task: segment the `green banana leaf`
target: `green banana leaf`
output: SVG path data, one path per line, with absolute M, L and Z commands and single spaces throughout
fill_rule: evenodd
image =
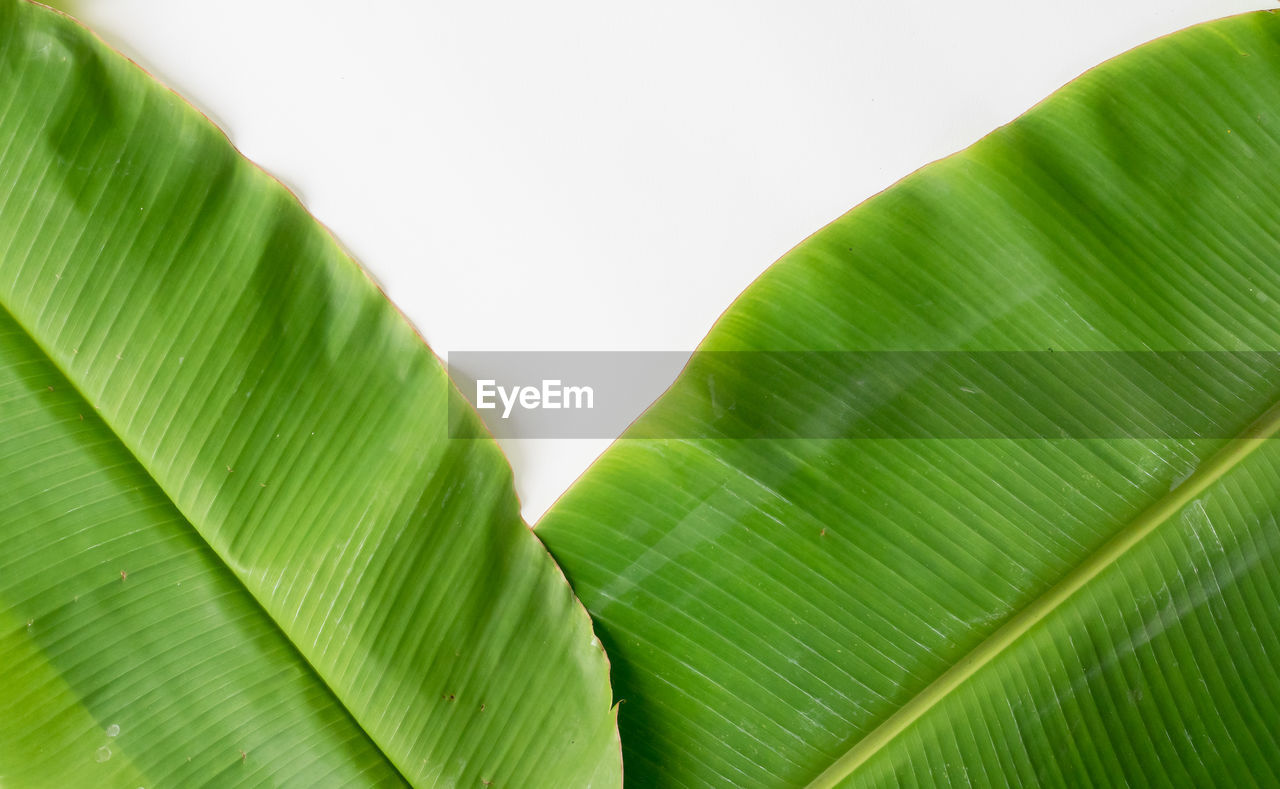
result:
M 799 365 L 779 379 L 751 362 L 793 352 L 1276 351 L 1280 341 L 1280 18 L 1268 11 L 1198 26 L 1139 48 L 1095 69 L 965 151 L 924 168 L 821 230 L 774 265 L 722 316 L 686 373 L 571 489 L 536 527 L 592 614 L 611 659 L 630 786 L 1269 785 L 1280 771 L 1280 442 L 1268 440 L 1280 425 L 1280 387 L 1232 402 L 1231 419 L 1194 435 L 918 436 L 913 426 L 931 419 L 933 404 L 908 386 L 876 407 L 884 438 L 844 439 L 853 384 L 817 364 Z M 1238 370 L 1225 365 L 1220 390 L 1188 392 L 1206 402 L 1235 397 Z M 1059 394 L 1103 404 L 1108 392 L 1067 382 Z
M 852 429 L 847 382 L 808 351 L 1231 351 L 1280 349 L 1278 227 L 1280 19 L 1261 13 L 1199 27 L 1133 52 L 1090 73 L 1011 126 L 871 200 L 791 252 L 728 312 L 702 347 L 734 354 L 701 357 L 633 432 L 606 455 L 538 526 L 590 608 L 614 661 L 629 782 L 640 785 L 1267 783 L 1280 773 L 1280 673 L 1277 619 L 1280 388 L 1247 388 L 1249 357 L 1217 357 L 1216 386 L 1168 376 L 1157 383 L 1230 403 L 1229 418 L 1197 437 L 914 438 L 939 409 L 909 386 L 871 412 L 889 439 L 817 438 Z M 206 120 L 67 19 L 21 1 L 0 2 L 0 683 L 0 785 L 618 785 L 621 770 L 606 660 L 566 582 L 518 516 L 506 463 L 490 440 L 448 440 L 480 429 L 422 341 L 283 188 L 240 158 Z M 805 360 L 770 376 L 759 360 Z M 1106 407 L 1106 389 L 1082 393 Z
M 0 10 L 0 781 L 4 787 L 270 785 L 618 786 L 622 769 L 606 660 L 585 613 L 544 548 L 519 517 L 508 466 L 492 440 L 449 440 L 449 432 L 479 429 L 462 402 L 436 358 L 372 283 L 283 187 L 242 158 L 206 119 L 68 18 L 26 1 L 2 0 Z

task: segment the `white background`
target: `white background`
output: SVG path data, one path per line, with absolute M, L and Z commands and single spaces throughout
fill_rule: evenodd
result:
M 245 154 L 287 183 L 366 267 L 442 356 L 453 350 L 691 350 L 737 294 L 777 257 L 838 215 L 911 171 L 968 144 L 1019 114 L 1083 70 L 1138 44 L 1196 22 L 1274 4 L 1220 0 L 1118 0 L 942 2 L 570 1 L 411 2 L 407 0 L 83 0 L 58 4 L 205 111 Z M 506 441 L 527 518 L 535 520 L 606 445 L 605 441 Z

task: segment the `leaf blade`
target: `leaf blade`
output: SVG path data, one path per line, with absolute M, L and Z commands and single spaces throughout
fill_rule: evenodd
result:
M 716 370 L 715 395 L 746 413 L 720 412 L 693 375 L 682 378 L 642 419 L 636 434 L 671 438 L 622 440 L 608 451 L 537 527 L 588 606 L 613 659 L 620 697 L 629 699 L 621 720 L 630 779 L 643 785 L 806 785 L 1193 472 L 1228 443 L 1228 438 L 1126 440 L 815 440 L 812 423 L 838 436 L 842 413 L 826 404 L 849 383 L 800 368 L 805 389 L 776 393 L 745 366 Z M 929 166 L 834 222 L 788 254 L 739 298 L 700 348 L 710 352 L 1274 349 L 1280 340 L 1267 301 L 1277 286 L 1277 248 L 1268 215 L 1280 201 L 1274 180 L 1280 149 L 1267 113 L 1277 102 L 1277 22 L 1266 13 L 1204 25 L 1136 50 L 1091 72 L 966 151 Z M 929 408 L 907 387 L 882 415 L 907 425 Z M 769 442 L 727 438 L 751 432 L 752 419 L 773 419 Z M 1050 753 L 1034 766 L 1081 781 L 1085 767 L 1056 765 Z M 955 764 L 979 753 L 975 743 L 949 751 Z
M 0 714 L 0 775 L 21 785 L 52 786 L 88 781 L 112 785 L 192 784 L 222 773 L 248 781 L 275 776 L 274 765 L 291 762 L 288 778 L 301 782 L 401 786 L 403 779 L 268 617 L 132 457 L 6 313 L 0 312 L 0 422 L 7 440 L 0 467 L 4 503 L 0 508 L 0 568 L 3 630 L 0 636 L 0 665 L 5 666 Z
M 449 441 L 450 404 L 457 396 L 435 358 L 379 291 L 279 184 L 241 158 L 207 120 L 70 21 L 25 2 L 3 4 L 3 128 L 0 302 L 100 417 L 404 776 L 414 783 L 522 779 L 550 785 L 620 780 L 606 663 L 585 615 L 544 549 L 520 520 L 506 462 L 492 441 Z M 22 522 L 9 522 L 6 534 L 21 533 Z

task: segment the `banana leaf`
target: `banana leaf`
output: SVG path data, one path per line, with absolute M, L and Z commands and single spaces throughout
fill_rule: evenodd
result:
M 569 491 L 536 527 L 592 614 L 612 661 L 629 786 L 1270 785 L 1280 773 L 1280 449 L 1280 380 L 1248 385 L 1250 353 L 1280 351 L 1280 18 L 1262 11 L 1198 26 L 1138 48 L 1089 72 L 965 151 L 926 167 L 828 225 L 777 262 L 720 319 L 679 381 Z M 1197 404 L 1226 404 L 1209 424 L 1194 430 L 1033 431 L 929 430 L 939 407 L 922 381 L 907 380 L 857 409 L 860 380 L 822 354 L 864 353 L 870 375 L 905 351 L 967 355 L 1069 352 L 1094 365 L 1111 353 L 1204 353 L 1197 378 L 1165 373 L 1152 383 Z M 1096 376 L 1062 381 L 1040 401 L 1112 407 L 1103 367 Z M 855 431 L 870 415 L 882 434 Z
M 0 1 L 0 784 L 8 787 L 262 785 L 618 786 L 621 763 L 606 660 L 585 613 L 544 548 L 520 518 L 508 465 L 492 440 L 450 440 L 450 432 L 479 431 L 439 362 L 371 281 L 281 185 L 241 157 L 204 117 L 68 18 L 33 3 Z

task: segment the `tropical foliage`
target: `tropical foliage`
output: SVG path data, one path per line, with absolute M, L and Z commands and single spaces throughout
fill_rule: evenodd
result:
M 1280 17 L 1262 12 L 1195 27 L 1107 62 L 964 152 L 927 167 L 828 226 L 784 258 L 737 300 L 702 345 L 705 355 L 532 531 L 521 522 L 505 459 L 481 429 L 432 353 L 371 282 L 279 184 L 242 158 L 202 116 L 66 17 L 21 0 L 0 2 L 0 697 L 0 786 L 336 785 L 609 786 L 647 786 L 1264 784 L 1280 773 L 1280 443 L 1280 383 L 1250 378 L 1245 351 L 1280 351 L 1280 115 Z M 1209 351 L 1207 376 L 1156 381 L 1191 402 L 1227 403 L 1217 428 L 1190 435 L 920 437 L 939 409 L 911 380 L 854 413 L 859 384 L 816 352 L 941 352 Z M 1050 394 L 1104 407 L 1118 391 L 1065 380 Z M 759 353 L 805 361 L 771 378 L 752 366 Z M 870 412 L 884 437 L 847 438 Z

